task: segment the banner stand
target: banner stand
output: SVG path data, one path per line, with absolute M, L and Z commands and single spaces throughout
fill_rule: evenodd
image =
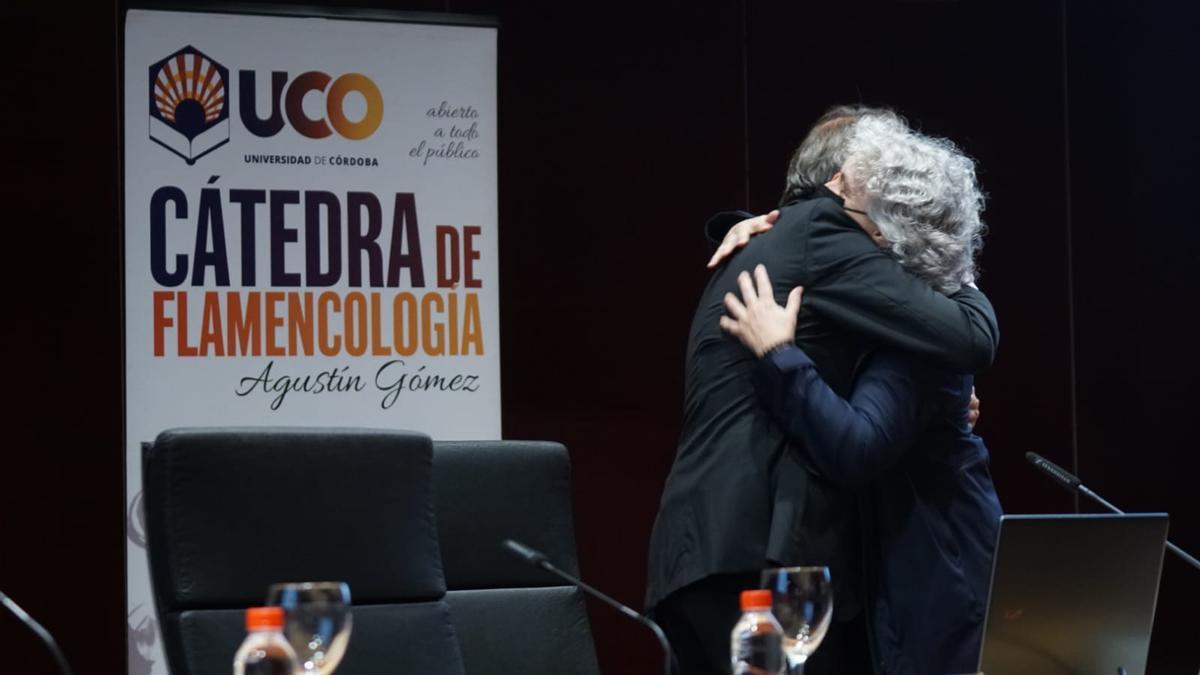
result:
M 141 444 L 168 428 L 195 426 L 344 426 L 414 429 L 440 440 L 500 439 L 496 56 L 497 22 L 490 17 L 236 4 L 189 9 L 173 3 L 168 11 L 149 4 L 125 10 L 122 23 L 122 120 L 127 619 L 130 675 L 167 675 L 145 558 L 141 497 Z

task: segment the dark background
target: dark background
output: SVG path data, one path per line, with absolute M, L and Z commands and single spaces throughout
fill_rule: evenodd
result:
M 952 137 L 977 158 L 990 200 L 981 285 L 994 301 L 1004 333 L 996 365 L 977 380 L 985 414 L 978 428 L 991 447 L 996 484 L 1008 512 L 1072 511 L 1077 504 L 1024 463 L 1023 452 L 1033 449 L 1077 472 L 1085 482 L 1128 510 L 1169 510 L 1175 543 L 1200 552 L 1200 503 L 1194 495 L 1194 396 L 1199 222 L 1193 199 L 1197 177 L 1200 52 L 1190 3 L 1083 0 L 920 1 L 648 3 L 362 1 L 336 4 L 499 16 L 501 294 L 505 437 L 562 440 L 574 462 L 577 538 L 584 577 L 633 606 L 641 603 L 647 537 L 678 432 L 685 332 L 705 274 L 701 223 L 714 210 L 737 206 L 766 211 L 778 196 L 787 157 L 814 118 L 831 103 L 858 102 L 893 105 L 925 131 Z M 124 633 L 121 243 L 119 170 L 118 7 L 115 3 L 24 3 L 10 9 L 3 28 L 9 72 L 4 199 L 5 274 L 11 300 L 5 340 L 9 376 L 0 511 L 0 586 L 57 635 L 78 673 L 123 673 Z M 1200 575 L 1168 555 L 1164 565 L 1149 673 L 1195 673 Z M 654 641 L 600 605 L 590 611 L 602 668 L 608 673 L 652 673 L 658 663 Z M 39 646 L 2 615 L 0 649 L 25 673 L 49 669 Z

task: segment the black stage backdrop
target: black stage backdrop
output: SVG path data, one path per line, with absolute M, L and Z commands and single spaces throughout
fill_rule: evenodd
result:
M 1174 542 L 1200 550 L 1200 502 L 1195 498 L 1192 430 L 1196 301 L 1200 219 L 1191 205 L 1200 146 L 1194 123 L 1200 56 L 1187 3 L 1086 0 L 777 2 L 565 3 L 448 0 L 332 3 L 403 10 L 491 14 L 500 18 L 500 245 L 505 435 L 565 442 L 573 458 L 578 545 L 585 578 L 630 604 L 641 603 L 647 537 L 678 432 L 684 343 L 690 314 L 705 277 L 701 223 L 710 212 L 735 205 L 767 210 L 778 195 L 787 156 L 815 115 L 834 102 L 892 104 L 925 131 L 951 136 L 979 159 L 990 202 L 982 282 L 1000 314 L 1003 338 L 997 365 L 978 379 L 985 414 L 978 430 L 988 440 L 1001 499 L 1009 512 L 1071 511 L 1076 503 L 1024 464 L 1023 453 L 1032 449 L 1078 472 L 1088 484 L 1130 510 L 1168 510 Z M 0 512 L 0 586 L 56 633 L 79 674 L 124 672 L 122 371 L 117 46 L 119 7 L 113 2 L 18 4 L 3 24 L 13 81 L 9 102 L 6 273 L 17 304 L 5 334 L 11 374 L 5 416 L 9 429 Z M 1192 675 L 1200 664 L 1194 642 L 1200 574 L 1167 557 L 1148 672 Z M 658 663 L 654 641 L 600 605 L 590 608 L 602 668 L 609 673 L 653 673 Z M 36 643 L 0 616 L 0 643 L 29 673 L 50 671 Z

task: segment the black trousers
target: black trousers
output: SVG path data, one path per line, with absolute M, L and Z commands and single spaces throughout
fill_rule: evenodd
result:
M 654 617 L 668 637 L 676 656 L 679 675 L 728 675 L 731 671 L 731 632 L 741 614 L 739 598 L 741 591 L 759 588 L 759 573 L 714 575 L 678 590 L 659 603 L 654 610 Z M 854 619 L 833 622 L 820 646 L 806 664 L 805 675 L 872 675 L 871 656 L 865 622 L 865 614 L 861 612 Z

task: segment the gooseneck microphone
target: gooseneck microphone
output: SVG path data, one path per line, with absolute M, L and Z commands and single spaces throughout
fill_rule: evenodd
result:
M 8 596 L 0 590 L 0 603 L 30 630 L 40 638 L 52 655 L 61 675 L 72 675 L 72 671 L 64 655 L 51 634 L 38 622 L 27 613 Z
M 1082 483 L 1079 478 L 1068 472 L 1056 464 L 1033 452 L 1027 452 L 1025 456 L 1028 461 L 1065 488 L 1079 493 L 1094 501 L 1115 514 L 1124 514 L 1125 512 L 1109 502 Z M 1168 540 L 1166 544 L 1167 549 L 1198 570 L 1200 570 L 1200 561 Z
M 664 652 L 664 675 L 672 675 L 672 649 L 661 627 L 650 618 L 619 602 L 553 565 L 543 553 L 511 539 L 506 539 L 502 544 L 508 551 L 529 564 L 544 570 L 566 581 L 613 608 L 622 614 L 644 625 L 653 632 Z

